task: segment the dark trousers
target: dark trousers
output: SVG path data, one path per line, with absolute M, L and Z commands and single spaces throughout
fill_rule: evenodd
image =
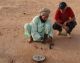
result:
M 68 28 L 67 33 L 69 33 L 70 34 L 75 26 L 77 25 L 76 21 L 72 21 L 66 24 L 66 25 L 69 29 Z M 58 30 L 60 33 L 62 30 L 62 26 L 61 26 L 56 23 L 53 24 L 53 29 L 56 30 Z

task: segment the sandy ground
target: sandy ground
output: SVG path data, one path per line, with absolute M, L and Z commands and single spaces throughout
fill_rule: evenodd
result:
M 80 18 L 79 20 L 80 16 L 80 0 L 67 0 L 65 1 L 69 4 L 68 5 L 72 7 L 76 15 L 76 19 L 78 24 L 74 30 L 73 30 L 72 34 L 72 38 L 70 39 L 69 39 L 66 37 L 61 36 L 57 36 L 54 34 L 53 33 L 54 37 L 54 42 L 55 44 L 52 50 L 49 49 L 47 44 L 35 43 L 30 44 L 27 42 L 25 37 L 24 36 L 24 31 L 23 27 L 25 23 L 31 22 L 32 18 L 36 15 L 39 14 L 39 10 L 44 7 L 46 7 L 50 8 L 51 12 L 51 15 L 50 16 L 52 20 L 53 23 L 53 20 L 54 22 L 53 17 L 57 8 L 57 3 L 58 3 L 62 0 L 0 0 L 0 63 L 35 63 L 32 60 L 32 56 L 36 54 L 40 54 L 46 56 L 47 60 L 43 63 L 80 63 L 80 27 L 79 29 L 80 25 L 79 26 L 80 22 Z M 54 32 L 55 34 L 55 31 Z

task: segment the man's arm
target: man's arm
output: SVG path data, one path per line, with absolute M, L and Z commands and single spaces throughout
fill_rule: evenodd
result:
M 41 37 L 39 33 L 38 32 L 38 18 L 40 17 L 35 17 L 32 21 L 32 27 L 31 34 L 33 38 L 34 41 L 36 41 L 40 39 Z
M 69 6 L 68 9 L 68 14 L 69 20 L 68 20 L 63 24 L 65 25 L 69 22 L 76 20 L 75 15 L 73 11 Z
M 55 19 L 58 25 L 62 26 L 62 24 L 60 24 L 61 21 L 59 17 L 60 17 L 60 9 L 57 9 L 55 16 Z

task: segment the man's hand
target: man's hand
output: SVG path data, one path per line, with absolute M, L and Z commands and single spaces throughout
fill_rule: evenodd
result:
M 57 22 L 58 25 L 62 27 L 62 24 L 61 24 Z
M 66 26 L 67 22 L 66 22 L 62 25 L 65 26 Z
M 48 43 L 52 43 L 52 37 L 48 37 L 45 41 Z
M 67 31 L 70 29 L 65 25 L 63 25 L 63 28 Z
M 29 42 L 27 43 L 32 43 L 33 41 L 33 39 L 31 35 L 30 37 L 27 41 Z

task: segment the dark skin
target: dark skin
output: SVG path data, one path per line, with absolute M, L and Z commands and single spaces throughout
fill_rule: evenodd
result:
M 49 49 L 52 49 L 52 47 L 54 44 L 52 42 L 52 37 L 49 36 L 49 38 L 47 34 L 45 34 L 43 39 L 42 43 L 49 43 Z M 49 15 L 44 15 L 40 16 L 41 21 L 45 21 L 48 19 Z M 31 36 L 29 42 L 30 43 L 32 43 L 33 40 Z M 46 22 L 42 22 L 44 23 Z
M 48 19 L 48 14 L 47 16 L 43 15 L 39 17 L 41 18 L 40 19 L 45 22 L 43 22 L 44 24 L 47 19 Z M 32 40 L 32 35 L 28 41 L 30 43 L 32 43 L 33 39 Z
M 48 35 L 46 33 L 44 36 L 44 42 L 52 42 L 52 37 L 48 37 Z M 49 15 L 42 15 L 41 18 L 45 21 L 48 19 Z
M 49 38 L 47 34 L 45 34 L 44 37 L 43 43 L 49 43 L 49 49 L 52 49 L 52 45 L 54 45 L 52 42 L 52 37 L 49 36 Z M 44 20 L 42 21 L 46 21 L 47 20 L 49 15 L 45 16 L 41 16 L 41 18 Z
M 28 41 L 30 43 L 32 43 L 33 39 L 31 35 L 30 38 Z
M 48 37 L 48 36 L 49 35 L 45 34 L 47 36 L 43 36 L 45 37 L 43 41 L 44 42 L 52 42 L 52 37 Z M 48 19 L 49 15 L 43 15 L 39 17 L 44 21 L 46 21 Z M 33 40 L 31 36 L 30 39 L 28 42 L 31 43 Z M 43 23 L 44 23 L 44 22 L 43 21 Z
M 41 18 L 46 21 L 48 19 L 49 15 L 42 15 Z

